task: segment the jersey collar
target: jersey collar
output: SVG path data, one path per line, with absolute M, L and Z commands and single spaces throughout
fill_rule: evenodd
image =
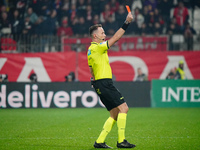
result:
M 96 42 L 91 42 L 91 44 L 95 44 L 98 45 L 98 43 Z

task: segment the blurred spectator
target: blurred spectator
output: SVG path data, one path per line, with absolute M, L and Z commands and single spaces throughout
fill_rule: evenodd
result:
M 41 0 L 31 0 L 29 4 L 29 8 L 30 6 L 33 10 L 33 12 L 34 12 L 38 15 L 40 16 L 41 14 L 40 15 L 41 7 Z
M 6 74 L 0 74 L 0 82 L 9 82 L 8 79 L 8 75 Z
M 178 79 L 185 80 L 186 78 L 184 70 L 184 61 L 182 60 L 180 61 L 179 62 L 179 67 L 177 68 L 176 73 L 174 79 Z
M 152 13 L 154 12 L 150 13 L 150 19 L 147 25 L 147 26 L 149 30 L 149 34 L 153 34 L 154 26 L 154 22 L 155 24 L 154 19 L 154 13 Z
M 19 12 L 21 18 L 25 17 L 24 16 L 25 11 L 26 7 L 26 0 L 16 0 L 15 2 L 16 8 Z
M 119 8 L 119 4 L 120 5 L 118 1 L 116 0 L 110 0 L 110 2 L 108 3 L 112 12 L 117 12 Z
M 89 0 L 91 2 L 87 2 L 87 4 L 91 5 L 93 9 L 94 14 L 100 14 L 101 10 L 100 12 L 100 7 L 99 6 L 100 0 Z M 87 1 L 88 1 L 88 0 L 87 0 Z
M 144 6 L 148 6 L 149 11 L 154 11 L 155 8 L 157 8 L 157 0 L 145 0 L 144 5 Z
M 104 10 L 105 12 L 105 7 L 108 7 L 106 5 L 110 5 L 108 4 L 108 0 L 97 0 L 99 1 L 98 4 L 98 11 L 99 9 L 98 14 L 101 14 Z M 110 6 L 109 6 L 109 10 L 110 10 Z
M 150 21 L 150 16 L 148 11 L 148 7 L 146 6 L 144 6 L 143 11 L 144 20 L 147 25 Z
M 66 16 L 70 15 L 69 14 L 69 12 L 71 4 L 70 0 L 64 0 L 63 3 L 61 10 L 61 17 Z
M 86 0 L 76 0 L 76 5 L 77 9 L 81 9 L 86 10 L 86 6 L 87 6 Z
M 48 25 L 45 30 L 46 30 L 49 35 L 54 35 L 56 33 L 58 24 L 57 19 L 57 14 L 56 10 L 52 10 L 50 15 L 46 20 Z
M 172 68 L 169 73 L 166 77 L 166 79 L 174 79 L 176 73 L 176 69 L 174 68 Z
M 1 6 L 0 4 L 1 8 L 0 6 L 0 15 L 2 16 L 3 13 L 7 13 L 8 16 L 9 10 L 8 12 L 5 5 L 3 5 Z
M 37 22 L 38 17 L 36 13 L 32 11 L 34 10 L 30 7 L 29 7 L 26 14 L 25 13 L 25 17 L 29 17 L 30 18 L 30 22 L 33 24 L 35 24 L 36 20 Z
M 147 5 L 149 15 L 153 16 L 154 14 L 154 10 L 153 10 L 151 5 Z
M 178 25 L 182 28 L 183 28 L 184 24 L 186 24 L 188 22 L 189 16 L 188 9 L 185 7 L 184 6 L 183 2 L 179 1 L 178 5 L 174 10 L 174 14 L 173 15 L 176 19 Z
M 23 24 L 23 29 L 22 33 L 25 34 L 29 34 L 29 35 L 33 33 L 33 24 L 31 22 L 29 17 L 26 17 Z
M 146 24 L 147 23 L 143 23 L 141 27 L 142 28 L 139 28 L 138 32 L 139 30 L 139 35 L 144 36 L 145 36 L 150 33 L 149 29 Z
M 34 31 L 33 25 L 30 21 L 30 18 L 28 17 L 26 17 L 24 21 L 22 26 L 23 28 L 22 30 L 21 41 L 24 45 L 24 47 L 22 48 L 24 51 L 25 52 L 30 52 L 30 51 L 31 45 L 30 47 L 31 41 L 31 36 L 29 35 L 32 35 Z
M 194 0 L 181 0 L 184 4 L 184 6 L 188 7 L 186 8 L 191 8 L 192 6 L 192 1 Z
M 156 7 L 152 13 L 150 13 L 150 20 L 148 21 L 150 21 L 148 25 L 153 29 L 157 28 L 155 29 L 158 31 L 157 29 L 159 28 L 159 30 L 162 30 L 164 26 L 164 20 L 163 20 L 161 15 L 160 14 L 158 9 Z M 161 32 L 163 31 L 159 31 L 159 35 Z M 155 32 L 154 33 L 155 35 Z
M 7 12 L 5 4 L 4 6 L 3 4 L 0 8 L 0 12 L 3 13 L 3 12 Z
M 165 32 L 169 35 L 178 34 L 180 33 L 180 29 L 176 22 L 176 19 L 174 18 L 172 18 L 172 20 L 168 27 L 167 26 L 167 31 Z
M 88 35 L 88 26 L 89 26 L 87 22 L 86 23 L 84 17 L 80 17 L 79 19 L 78 28 L 78 36 L 81 37 L 87 37 Z
M 58 28 L 57 33 L 58 36 L 64 36 L 69 37 L 73 35 L 73 33 L 72 29 L 68 24 L 68 18 L 66 17 L 64 17 L 62 21 L 62 26 Z
M 127 15 L 127 11 L 126 13 L 125 8 L 123 5 L 119 5 L 119 7 L 117 11 L 115 16 L 115 20 L 119 23 L 118 26 L 119 29 L 123 23 L 124 22 Z
M 144 17 L 140 12 L 139 8 L 135 8 L 134 15 L 134 20 L 137 24 L 140 28 L 141 26 L 144 21 Z
M 18 41 L 18 39 L 20 35 L 22 32 L 22 26 L 23 22 L 20 18 L 18 9 L 17 11 L 16 9 L 13 13 L 13 19 L 11 21 L 11 29 L 13 30 L 11 30 L 14 37 L 14 40 Z
M 175 50 L 174 44 L 172 40 L 172 36 L 175 34 L 180 34 L 180 27 L 177 25 L 176 20 L 177 19 L 173 18 L 171 19 L 171 23 L 168 25 L 166 33 L 167 33 L 168 36 L 169 34 L 169 50 Z
M 136 79 L 136 81 L 148 81 L 148 79 L 147 75 L 146 75 L 143 73 L 141 68 L 138 68 L 137 71 L 138 75 Z
M 134 0 L 132 4 L 132 8 L 131 6 L 133 12 L 136 8 L 142 9 L 143 8 L 142 1 L 144 0 Z
M 88 23 L 89 21 L 90 26 L 92 23 L 92 19 L 94 15 L 94 13 L 92 9 L 92 6 L 91 5 L 87 5 L 86 12 L 86 18 L 85 18 Z
M 134 20 L 138 28 L 142 28 L 141 27 L 144 22 L 144 17 L 140 12 L 139 8 L 136 8 L 134 12 Z
M 53 35 L 56 35 L 58 26 L 57 15 L 56 9 L 55 11 L 54 9 L 52 10 L 51 11 L 50 17 L 49 15 L 45 21 L 44 22 L 48 25 L 45 28 L 44 32 L 46 33 L 44 34 L 49 36 L 42 37 L 41 42 L 42 43 L 41 46 L 43 47 L 42 50 L 43 52 L 45 49 L 43 48 L 46 48 L 46 52 L 47 51 L 55 51 L 55 49 L 59 49 L 56 47 L 58 47 L 57 40 L 56 36 Z
M 52 8 L 53 10 L 53 5 L 51 0 L 40 0 L 39 9 L 38 16 L 42 16 L 46 19 L 47 16 L 50 15 Z
M 0 22 L 0 30 L 2 34 L 10 34 L 11 32 L 11 26 L 10 21 L 9 21 L 7 12 L 3 12 L 1 15 Z
M 34 31 L 35 35 L 38 35 L 36 36 L 41 35 L 47 35 L 48 34 L 46 29 L 48 25 L 47 20 L 43 20 L 45 19 L 41 16 L 37 18 L 39 19 L 36 21 L 36 23 Z
M 33 37 L 31 42 L 35 42 L 33 43 L 35 44 L 31 47 L 31 51 L 38 52 L 44 52 L 45 50 L 45 45 L 46 45 L 53 42 L 50 40 L 50 36 L 45 36 L 49 34 L 48 31 L 49 33 L 47 26 L 49 26 L 48 22 L 49 21 L 45 20 L 44 19 L 41 15 L 36 22 L 35 28 L 34 31 L 35 35 L 34 33 L 34 41 L 33 41 Z
M 191 27 L 189 23 L 187 23 L 184 30 L 184 35 L 185 41 L 187 44 L 187 50 L 193 50 L 193 35 L 196 34 L 196 31 Z
M 79 31 L 78 32 L 79 26 L 79 18 L 77 17 L 75 17 L 72 22 L 71 25 L 73 32 L 75 37 L 78 37 Z
M 154 22 L 159 22 L 162 27 L 164 26 L 164 22 L 163 18 L 160 14 L 159 10 L 157 9 L 158 8 L 154 9 Z
M 133 21 L 130 25 L 130 26 L 127 30 L 126 34 L 131 34 L 135 33 L 136 34 L 140 34 L 140 30 L 142 26 L 142 25 L 144 22 L 144 18 L 142 14 L 140 12 L 139 8 L 135 8 L 134 13 L 134 17 Z
M 154 35 L 157 36 L 161 35 L 162 33 L 162 28 L 159 22 L 156 22 L 154 25 Z
M 171 0 L 160 0 L 159 3 L 158 8 L 160 11 L 160 13 L 166 23 L 169 23 L 170 19 L 170 10 L 172 9 L 173 5 L 173 1 Z
M 79 17 L 83 17 L 86 18 L 86 6 L 87 8 L 85 1 L 86 0 L 78 0 L 77 3 L 77 7 L 78 15 Z
M 111 5 L 107 4 L 106 3 L 105 8 L 103 12 L 101 12 L 100 17 L 100 22 L 105 23 L 105 22 L 108 18 L 110 16 L 114 17 L 112 18 L 115 19 L 115 15 L 113 11 L 111 11 L 110 6 Z
M 57 13 L 57 16 L 59 17 L 57 17 L 60 22 L 61 16 L 62 2 L 61 0 L 54 0 L 53 9 L 55 9 Z
M 0 76 L 0 83 L 4 81 L 3 80 L 1 73 Z
M 99 15 L 97 14 L 95 15 L 94 16 L 92 21 L 92 25 L 99 24 L 100 24 L 100 22 Z
M 34 73 L 32 73 L 29 78 L 31 82 L 37 82 L 37 75 Z
M 74 72 L 70 72 L 66 77 L 65 75 L 65 82 L 71 82 L 75 81 L 75 73 Z
M 107 35 L 113 35 L 118 29 L 118 23 L 115 21 L 114 21 L 112 16 L 109 16 L 104 25 L 105 27 L 104 26 L 105 32 Z
M 73 5 L 72 3 L 71 8 L 69 11 L 69 21 L 72 23 L 75 17 L 78 16 L 77 13 L 76 5 L 74 3 Z

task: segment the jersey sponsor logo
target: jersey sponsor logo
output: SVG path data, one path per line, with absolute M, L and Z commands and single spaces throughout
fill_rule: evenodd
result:
M 88 52 L 88 56 L 91 55 L 91 49 L 89 49 Z

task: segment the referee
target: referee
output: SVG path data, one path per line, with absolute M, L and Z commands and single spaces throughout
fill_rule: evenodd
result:
M 126 116 L 127 118 L 128 107 L 123 97 L 119 91 L 113 86 L 112 77 L 112 73 L 108 57 L 107 50 L 122 37 L 129 25 L 133 19 L 131 12 L 129 12 L 124 23 L 120 29 L 115 33 L 113 37 L 106 41 L 105 40 L 106 36 L 101 24 L 97 24 L 90 27 L 89 31 L 92 41 L 87 53 L 88 63 L 92 77 L 92 84 L 96 92 L 100 98 L 102 102 L 110 113 L 110 117 L 106 121 L 100 134 L 97 140 L 95 141 L 94 146 L 96 148 L 111 148 L 105 142 L 106 137 L 111 130 L 114 124 L 117 122 L 118 130 L 118 135 L 117 148 L 132 148 L 136 146 L 129 143 L 125 138 Z

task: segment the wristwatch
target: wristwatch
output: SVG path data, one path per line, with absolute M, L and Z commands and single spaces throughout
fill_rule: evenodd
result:
M 124 23 L 128 25 L 130 23 L 126 20 Z

